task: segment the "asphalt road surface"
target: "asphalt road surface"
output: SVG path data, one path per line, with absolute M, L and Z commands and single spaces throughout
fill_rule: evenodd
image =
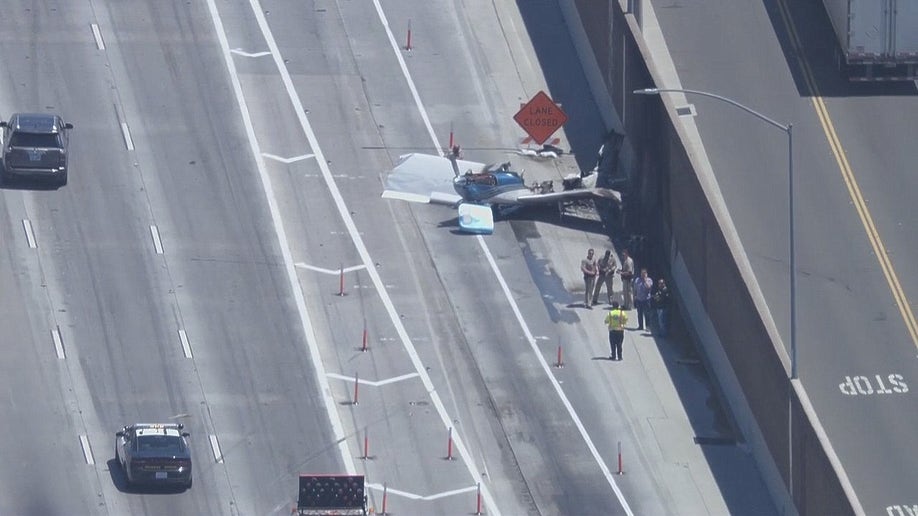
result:
M 796 216 L 799 376 L 867 514 L 899 514 L 900 508 L 918 505 L 918 453 L 914 429 L 918 424 L 918 405 L 914 387 L 918 377 L 918 340 L 913 312 L 918 291 L 918 237 L 914 201 L 918 180 L 914 172 L 914 135 L 918 129 L 918 103 L 915 83 L 852 85 L 841 79 L 834 65 L 834 36 L 819 2 L 732 2 L 681 4 L 654 0 L 653 5 L 684 88 L 707 91 L 730 97 L 782 123 L 793 123 Z M 789 345 L 787 148 L 785 134 L 727 105 L 712 100 L 689 96 L 698 113 L 696 120 L 720 187 L 785 344 Z
M 4 366 L 3 384 L 11 409 L 3 409 L 7 451 L 18 459 L 1 469 L 0 512 L 7 514 L 265 514 L 277 505 L 288 509 L 298 471 L 338 472 L 342 464 L 324 411 L 312 367 L 300 344 L 303 338 L 270 220 L 244 136 L 206 4 L 199 2 L 16 2 L 5 6 L 0 24 L 3 71 L 0 94 L 2 111 L 57 111 L 77 126 L 72 135 L 71 184 L 62 190 L 40 191 L 10 184 L 3 193 L 3 268 Z M 195 486 L 185 493 L 130 493 L 113 463 L 114 431 L 131 422 L 166 422 L 183 421 L 192 436 Z M 29 248 L 21 220 L 30 220 L 37 248 Z M 66 358 L 58 359 L 51 332 L 58 328 Z M 85 461 L 79 435 L 87 436 L 94 468 Z M 106 50 L 99 50 L 90 23 L 98 24 Z M 186 358 L 178 331 L 185 331 L 193 358 Z M 215 436 L 223 459 L 217 463 L 209 436 Z M 150 226 L 156 226 L 163 254 L 157 252 Z

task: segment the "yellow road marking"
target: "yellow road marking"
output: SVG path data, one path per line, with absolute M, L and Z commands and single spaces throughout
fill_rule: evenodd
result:
M 811 100 L 841 172 L 851 199 L 861 220 L 880 265 L 914 345 L 918 348 L 918 324 L 881 238 L 872 218 L 837 134 L 824 101 L 820 95 L 810 67 L 802 51 L 795 27 L 791 21 L 785 0 L 779 0 L 778 4 L 784 24 L 788 31 L 803 76 L 811 96 Z

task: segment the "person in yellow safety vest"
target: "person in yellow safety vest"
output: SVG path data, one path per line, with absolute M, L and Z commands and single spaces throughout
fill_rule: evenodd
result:
M 620 307 L 617 301 L 612 303 L 612 308 L 608 313 L 605 319 L 605 323 L 609 330 L 609 340 L 611 351 L 610 359 L 622 361 L 622 345 L 624 338 L 624 329 L 628 319 L 627 314 Z

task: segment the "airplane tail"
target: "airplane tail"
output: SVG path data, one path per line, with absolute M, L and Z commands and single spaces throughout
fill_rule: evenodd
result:
M 579 188 L 593 188 L 597 186 L 598 178 L 601 174 L 610 177 L 614 174 L 618 163 L 619 156 L 624 140 L 624 135 L 613 130 L 608 135 L 598 151 L 597 160 L 595 166 L 591 169 L 582 169 L 579 175 L 575 174 L 571 174 L 564 178 L 563 183 L 565 190 Z
M 460 176 L 460 171 L 458 165 L 457 160 L 461 158 L 461 147 L 455 144 L 450 150 L 447 157 L 448 157 L 451 163 L 455 178 Z
M 599 174 L 613 174 L 618 164 L 619 157 L 623 144 L 625 135 L 612 130 L 607 136 L 606 140 L 601 146 L 598 152 L 597 161 L 593 169 L 587 172 L 586 175 L 594 173 Z

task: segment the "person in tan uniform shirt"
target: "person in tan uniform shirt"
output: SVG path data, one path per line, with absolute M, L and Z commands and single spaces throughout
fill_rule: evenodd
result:
M 616 257 L 611 250 L 606 249 L 604 256 L 598 261 L 598 274 L 596 278 L 595 290 L 592 299 L 592 305 L 598 304 L 598 299 L 604 285 L 606 286 L 608 303 L 611 305 L 613 301 L 613 284 L 614 274 L 618 266 Z
M 622 266 L 618 271 L 622 280 L 623 286 L 623 310 L 631 310 L 633 306 L 633 290 L 634 268 L 634 262 L 629 253 L 628 249 L 624 249 L 622 252 Z
M 584 303 L 586 308 L 592 309 L 592 296 L 593 294 L 595 281 L 598 273 L 597 263 L 594 257 L 594 249 L 588 249 L 587 255 L 581 262 L 581 271 L 582 271 L 585 284 L 585 299 Z

